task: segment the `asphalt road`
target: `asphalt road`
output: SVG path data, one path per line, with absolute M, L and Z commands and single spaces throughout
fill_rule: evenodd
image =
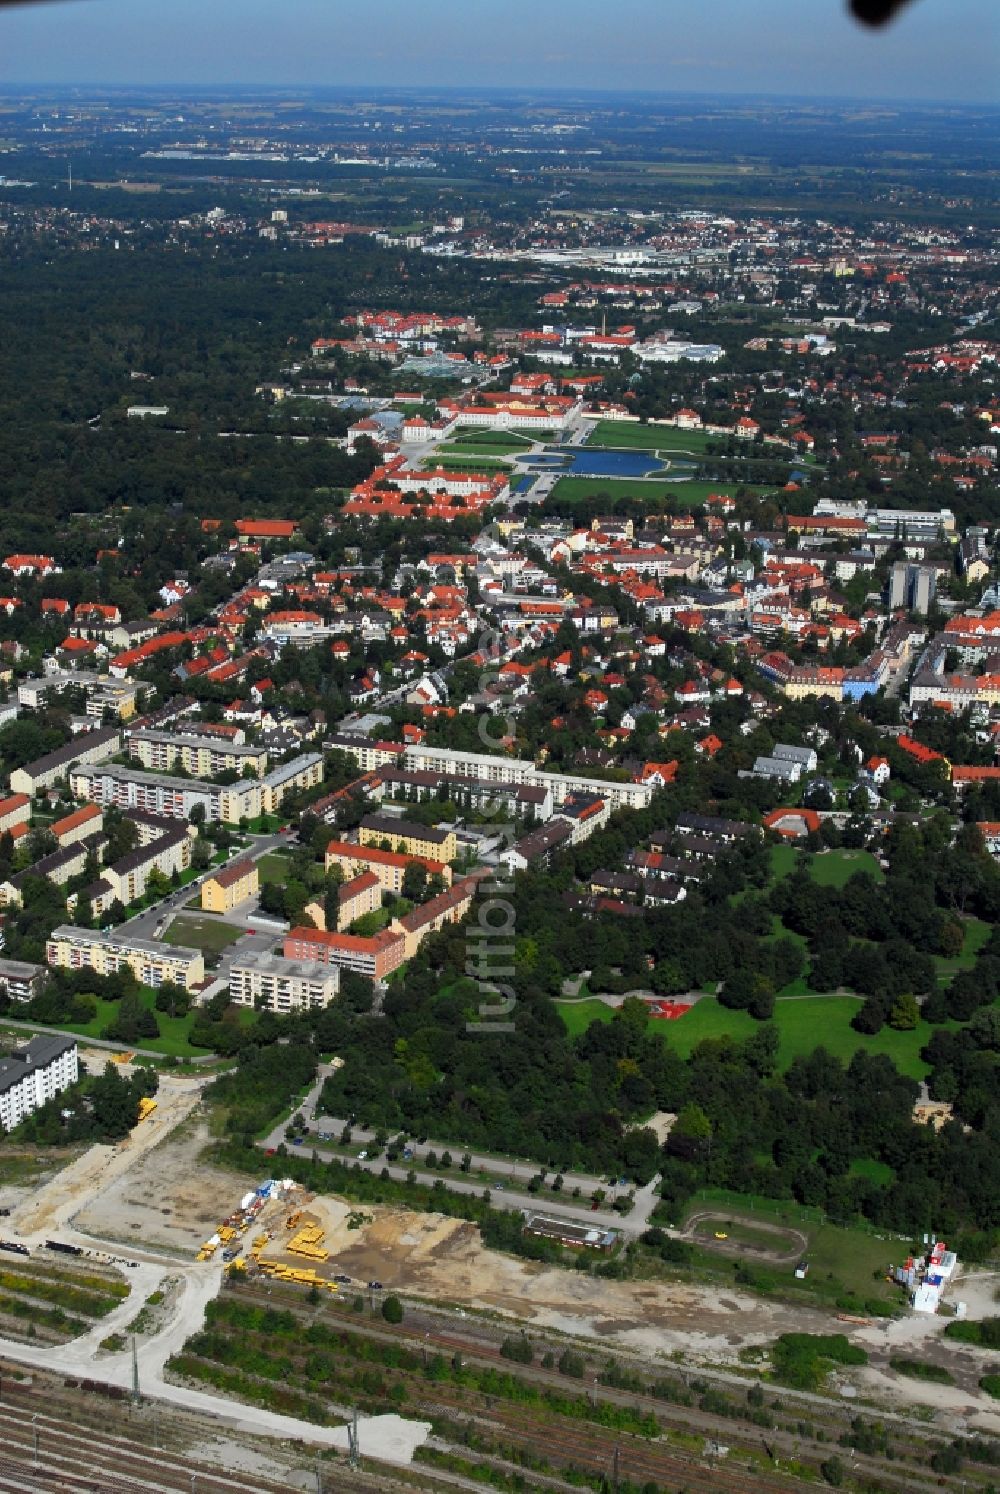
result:
M 185 904 L 198 892 L 201 880 L 220 868 L 211 866 L 195 880 L 174 891 L 151 908 L 140 913 L 115 928 L 114 933 L 149 940 L 154 940 L 154 931 L 164 919 L 170 920 L 184 909 Z M 252 844 L 249 848 L 240 847 L 232 851 L 229 860 L 247 857 L 256 860 L 278 847 L 287 845 L 291 837 L 278 834 L 250 836 Z M 243 918 L 249 918 L 250 914 L 245 912 Z
M 401 1164 L 388 1164 L 383 1151 L 366 1159 L 346 1158 L 369 1172 L 380 1174 L 386 1169 L 390 1177 L 405 1182 L 412 1171 L 420 1183 L 429 1186 L 440 1180 L 453 1192 L 481 1197 L 488 1188 L 493 1206 L 519 1212 L 543 1213 L 589 1228 L 613 1229 L 629 1236 L 640 1236 L 649 1226 L 649 1219 L 658 1201 L 657 1178 L 636 1191 L 633 1209 L 625 1217 L 607 1208 L 593 1210 L 589 1202 L 569 1197 L 575 1185 L 588 1197 L 601 1185 L 614 1198 L 615 1192 L 605 1180 L 570 1172 L 563 1174 L 566 1197 L 556 1201 L 510 1186 L 514 1183 L 527 1183 L 540 1169 L 533 1163 L 472 1154 L 471 1168 L 489 1174 L 489 1182 L 467 1176 L 454 1168 L 448 1172 L 420 1169 L 420 1160 L 429 1150 L 440 1154 L 447 1149 L 459 1159 L 464 1149 L 433 1141 L 414 1146 L 414 1157 Z M 324 1066 L 305 1099 L 296 1109 L 311 1127 L 322 1127 L 338 1139 L 348 1122 L 344 1119 L 326 1116 L 317 1119 L 316 1107 L 322 1086 L 330 1070 Z M 345 1160 L 342 1151 L 318 1142 L 315 1133 L 303 1140 L 302 1150 L 326 1160 Z M 282 1121 L 258 1144 L 267 1151 L 285 1141 L 287 1122 Z M 352 1124 L 352 1141 L 363 1143 L 373 1141 L 375 1132 Z

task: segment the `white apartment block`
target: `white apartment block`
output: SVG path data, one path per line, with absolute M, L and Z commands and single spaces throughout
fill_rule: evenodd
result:
M 230 995 L 234 1004 L 260 1008 L 279 1014 L 284 1014 L 306 1008 L 325 1008 L 338 995 L 340 986 L 340 967 L 316 961 L 291 959 L 272 953 L 263 954 L 233 962 L 230 971 Z
M 76 1082 L 79 1076 L 77 1039 L 60 1035 L 35 1036 L 23 1047 L 14 1049 L 11 1057 L 0 1059 L 0 1124 L 5 1132 L 9 1132 L 35 1110 Z
M 113 764 L 106 764 L 96 767 L 84 766 L 74 769 L 69 780 L 74 797 L 106 806 L 113 804 L 126 811 L 133 809 L 172 819 L 189 819 L 196 806 L 203 806 L 206 820 L 237 825 L 242 817 L 253 819 L 260 815 L 262 806 L 262 784 L 255 780 L 242 781 L 231 785 L 221 785 L 199 780 L 162 776 Z
M 613 809 L 647 807 L 653 795 L 653 786 L 649 783 L 614 782 L 549 772 L 537 768 L 532 761 L 418 745 L 406 747 L 404 766 L 408 769 L 435 771 L 460 777 L 466 776 L 486 782 L 522 784 L 551 789 L 553 805 L 561 805 L 568 796 L 578 793 L 594 794 L 606 799 Z

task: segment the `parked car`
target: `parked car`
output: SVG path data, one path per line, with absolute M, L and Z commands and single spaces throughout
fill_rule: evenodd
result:
M 381 1282 L 377 1280 L 373 1280 L 368 1282 L 368 1289 L 373 1291 L 376 1290 L 384 1290 Z
M 367 1150 L 363 1148 L 358 1154 L 358 1160 L 361 1161 L 367 1160 L 369 1154 Z

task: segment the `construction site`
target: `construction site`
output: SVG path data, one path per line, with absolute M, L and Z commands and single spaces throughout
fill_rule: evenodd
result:
M 271 1179 L 244 1194 L 237 1209 L 224 1220 L 197 1252 L 196 1261 L 210 1260 L 219 1252 L 228 1272 L 265 1277 L 336 1292 L 340 1284 L 316 1268 L 329 1260 L 330 1250 L 324 1247 L 325 1229 L 304 1214 L 305 1202 L 313 1200 L 292 1179 L 276 1180 Z M 277 1256 L 264 1257 L 264 1252 L 273 1243 Z M 297 1195 L 302 1195 L 302 1202 L 296 1203 Z
M 302 1438 L 337 1459 L 337 1487 L 348 1488 L 352 1406 L 361 1408 L 361 1446 L 392 1488 L 391 1467 L 404 1464 L 412 1486 L 436 1486 L 425 1460 L 444 1455 L 425 1445 L 432 1419 L 478 1399 L 468 1388 L 424 1385 L 419 1354 L 429 1350 L 505 1369 L 502 1341 L 522 1331 L 557 1360 L 568 1351 L 584 1360 L 589 1395 L 614 1396 L 598 1386 L 610 1354 L 624 1375 L 667 1375 L 683 1400 L 688 1372 L 745 1395 L 748 1370 L 781 1333 L 829 1333 L 831 1317 L 821 1309 L 682 1278 L 616 1281 L 486 1249 L 476 1226 L 459 1218 L 313 1193 L 287 1177 L 249 1177 L 216 1165 L 209 1156 L 211 1113 L 201 1105 L 201 1079 L 165 1077 L 157 1102 L 123 1144 L 90 1147 L 53 1174 L 3 1191 L 12 1208 L 9 1232 L 33 1257 L 16 1269 L 26 1284 L 62 1269 L 61 1290 L 97 1290 L 94 1282 L 70 1281 L 71 1263 L 57 1268 L 45 1240 L 55 1237 L 83 1253 L 101 1252 L 126 1293 L 104 1318 L 16 1344 L 12 1319 L 0 1350 L 27 1383 L 44 1369 L 61 1371 L 63 1391 L 81 1397 L 84 1383 L 138 1407 L 157 1404 L 188 1449 L 210 1449 L 210 1441 L 184 1433 L 190 1417 L 254 1427 L 260 1439 L 233 1464 L 261 1487 L 312 1487 L 294 1479 Z M 759 1435 L 740 1430 L 742 1471 L 693 1462 L 638 1433 L 630 1445 L 619 1437 L 622 1471 L 660 1484 L 704 1489 L 793 1487 L 763 1452 Z M 854 1371 L 837 1393 L 867 1398 L 886 1415 L 899 1398 L 889 1356 L 900 1349 L 925 1355 L 945 1350 L 929 1318 L 916 1314 L 888 1325 L 846 1324 L 852 1341 L 866 1346 L 871 1363 Z M 480 1414 L 528 1458 L 561 1443 L 567 1468 L 611 1469 L 616 1434 L 558 1430 L 546 1415 L 491 1409 L 484 1403 Z M 978 1393 L 974 1350 L 948 1349 L 954 1385 L 907 1383 L 908 1398 L 943 1427 L 953 1424 L 981 1436 L 1000 1436 L 1000 1418 Z M 252 1341 L 263 1370 L 274 1350 L 274 1329 L 246 1322 L 242 1302 L 300 1324 L 279 1350 L 288 1366 L 278 1380 L 233 1375 L 211 1345 Z M 394 1331 L 412 1358 L 374 1394 L 359 1395 L 352 1378 Z M 989 1314 L 992 1282 L 962 1283 L 971 1314 Z M 330 1360 L 320 1389 L 307 1364 L 310 1328 Z M 146 1332 L 129 1333 L 151 1299 L 167 1291 L 170 1298 Z M 393 1331 L 381 1318 L 384 1293 L 404 1302 L 405 1325 Z M 406 1400 L 406 1415 L 389 1413 L 394 1385 Z M 678 1429 L 699 1420 L 693 1406 L 676 1411 Z M 541 1395 L 554 1372 L 531 1369 Z M 665 1408 L 650 1401 L 649 1411 L 662 1428 Z M 76 1488 L 72 1482 L 38 1482 L 37 1488 Z M 141 1408 L 121 1413 L 146 1428 Z M 459 1415 L 447 1441 L 463 1440 Z M 166 1471 L 151 1489 L 175 1487 Z M 236 1457 L 226 1433 L 224 1457 Z M 834 1415 L 837 1397 L 822 1403 Z

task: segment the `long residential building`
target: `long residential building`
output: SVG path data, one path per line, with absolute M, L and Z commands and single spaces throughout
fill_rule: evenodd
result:
M 304 926 L 291 929 L 284 939 L 285 958 L 318 961 L 343 967 L 374 980 L 381 980 L 402 964 L 405 958 L 405 940 L 402 933 L 385 930 L 369 937 L 336 932 L 326 932 Z
M 88 901 L 94 917 L 102 917 L 116 901 L 127 907 L 144 896 L 155 871 L 168 878 L 187 870 L 191 863 L 191 842 L 186 827 L 172 827 L 153 839 L 138 846 L 117 861 L 104 867 L 98 880 L 67 899 L 67 910 L 73 912 L 79 896 Z
M 325 859 L 325 868 L 328 872 L 333 866 L 340 866 L 348 878 L 353 878 L 364 872 L 371 872 L 377 877 L 383 889 L 397 894 L 401 892 L 407 867 L 412 864 L 422 866 L 429 876 L 439 875 L 447 886 L 452 882 L 452 869 L 448 864 L 434 859 L 381 850 L 374 846 L 365 847 L 350 842 L 334 840 L 328 844 Z
M 219 773 L 233 771 L 242 774 L 249 768 L 259 779 L 267 772 L 267 753 L 263 749 L 211 737 L 141 729 L 130 733 L 128 740 L 128 754 L 148 769 L 167 772 L 179 765 L 194 777 L 208 779 Z
M 267 1010 L 280 1015 L 303 1009 L 324 1008 L 338 995 L 340 986 L 340 966 L 313 959 L 291 959 L 269 952 L 236 960 L 230 967 L 230 995 L 235 1004 Z
M 63 924 L 53 929 L 46 944 L 46 961 L 50 967 L 68 969 L 90 968 L 100 975 L 111 975 L 128 966 L 142 985 L 157 987 L 168 981 L 193 991 L 206 979 L 202 952 L 193 948 L 163 944 L 123 935 L 112 930 L 91 930 Z
M 26 1045 L 14 1049 L 10 1057 L 0 1058 L 0 1125 L 8 1133 L 34 1111 L 75 1083 L 79 1076 L 77 1039 L 60 1034 L 34 1036 Z
M 270 770 L 261 781 L 262 812 L 273 813 L 279 809 L 288 793 L 313 788 L 319 785 L 323 778 L 323 757 L 317 753 L 305 753 L 297 756 L 286 763 L 280 764 Z
M 49 828 L 59 845 L 63 848 L 103 831 L 103 813 L 97 805 L 88 804 L 53 822 Z
M 544 820 L 552 816 L 551 788 L 523 784 L 484 783 L 480 780 L 461 776 L 448 776 L 435 772 L 383 767 L 377 771 L 377 781 L 370 790 L 372 797 L 399 796 L 419 802 L 444 796 L 463 806 L 498 814 Z
M 15 792 L 33 795 L 40 789 L 50 787 L 70 774 L 74 765 L 103 763 L 118 752 L 122 743 L 122 733 L 116 728 L 103 728 L 82 735 L 50 753 L 10 773 L 10 787 Z
M 578 792 L 595 794 L 607 799 L 613 808 L 645 808 L 650 803 L 654 790 L 652 783 L 619 782 L 547 771 L 539 768 L 532 761 L 504 756 L 431 747 L 424 744 L 371 743 L 362 738 L 351 738 L 341 735 L 326 745 L 353 752 L 362 768 L 367 771 L 390 764 L 411 771 L 435 772 L 456 779 L 472 779 L 481 784 L 529 785 L 550 790 L 553 804 L 558 806 L 569 796 Z
M 73 796 L 105 806 L 114 805 L 126 811 L 133 808 L 168 818 L 189 820 L 193 811 L 200 805 L 208 822 L 220 821 L 237 825 L 242 818 L 254 819 L 261 814 L 262 792 L 260 781 L 250 780 L 224 785 L 198 780 L 162 776 L 113 764 L 103 764 L 97 766 L 79 765 L 71 773 L 70 783 Z
M 454 830 L 441 830 L 383 813 L 370 815 L 362 818 L 357 837 L 363 846 L 380 845 L 386 840 L 389 849 L 442 862 L 451 861 L 457 854 L 457 840 Z
M 8 833 L 15 839 L 27 832 L 31 811 L 31 801 L 26 793 L 16 793 L 0 800 L 0 835 Z
M 482 868 L 456 882 L 453 886 L 418 906 L 391 924 L 391 930 L 402 934 L 404 941 L 404 955 L 407 960 L 415 955 L 424 939 L 447 925 L 459 922 L 469 910 L 480 882 L 494 875 L 491 869 Z
M 0 907 L 23 905 L 25 884 L 31 879 L 44 878 L 58 886 L 63 885 L 86 870 L 88 858 L 92 854 L 99 859 L 107 843 L 106 836 L 95 835 L 56 850 L 0 883 Z

